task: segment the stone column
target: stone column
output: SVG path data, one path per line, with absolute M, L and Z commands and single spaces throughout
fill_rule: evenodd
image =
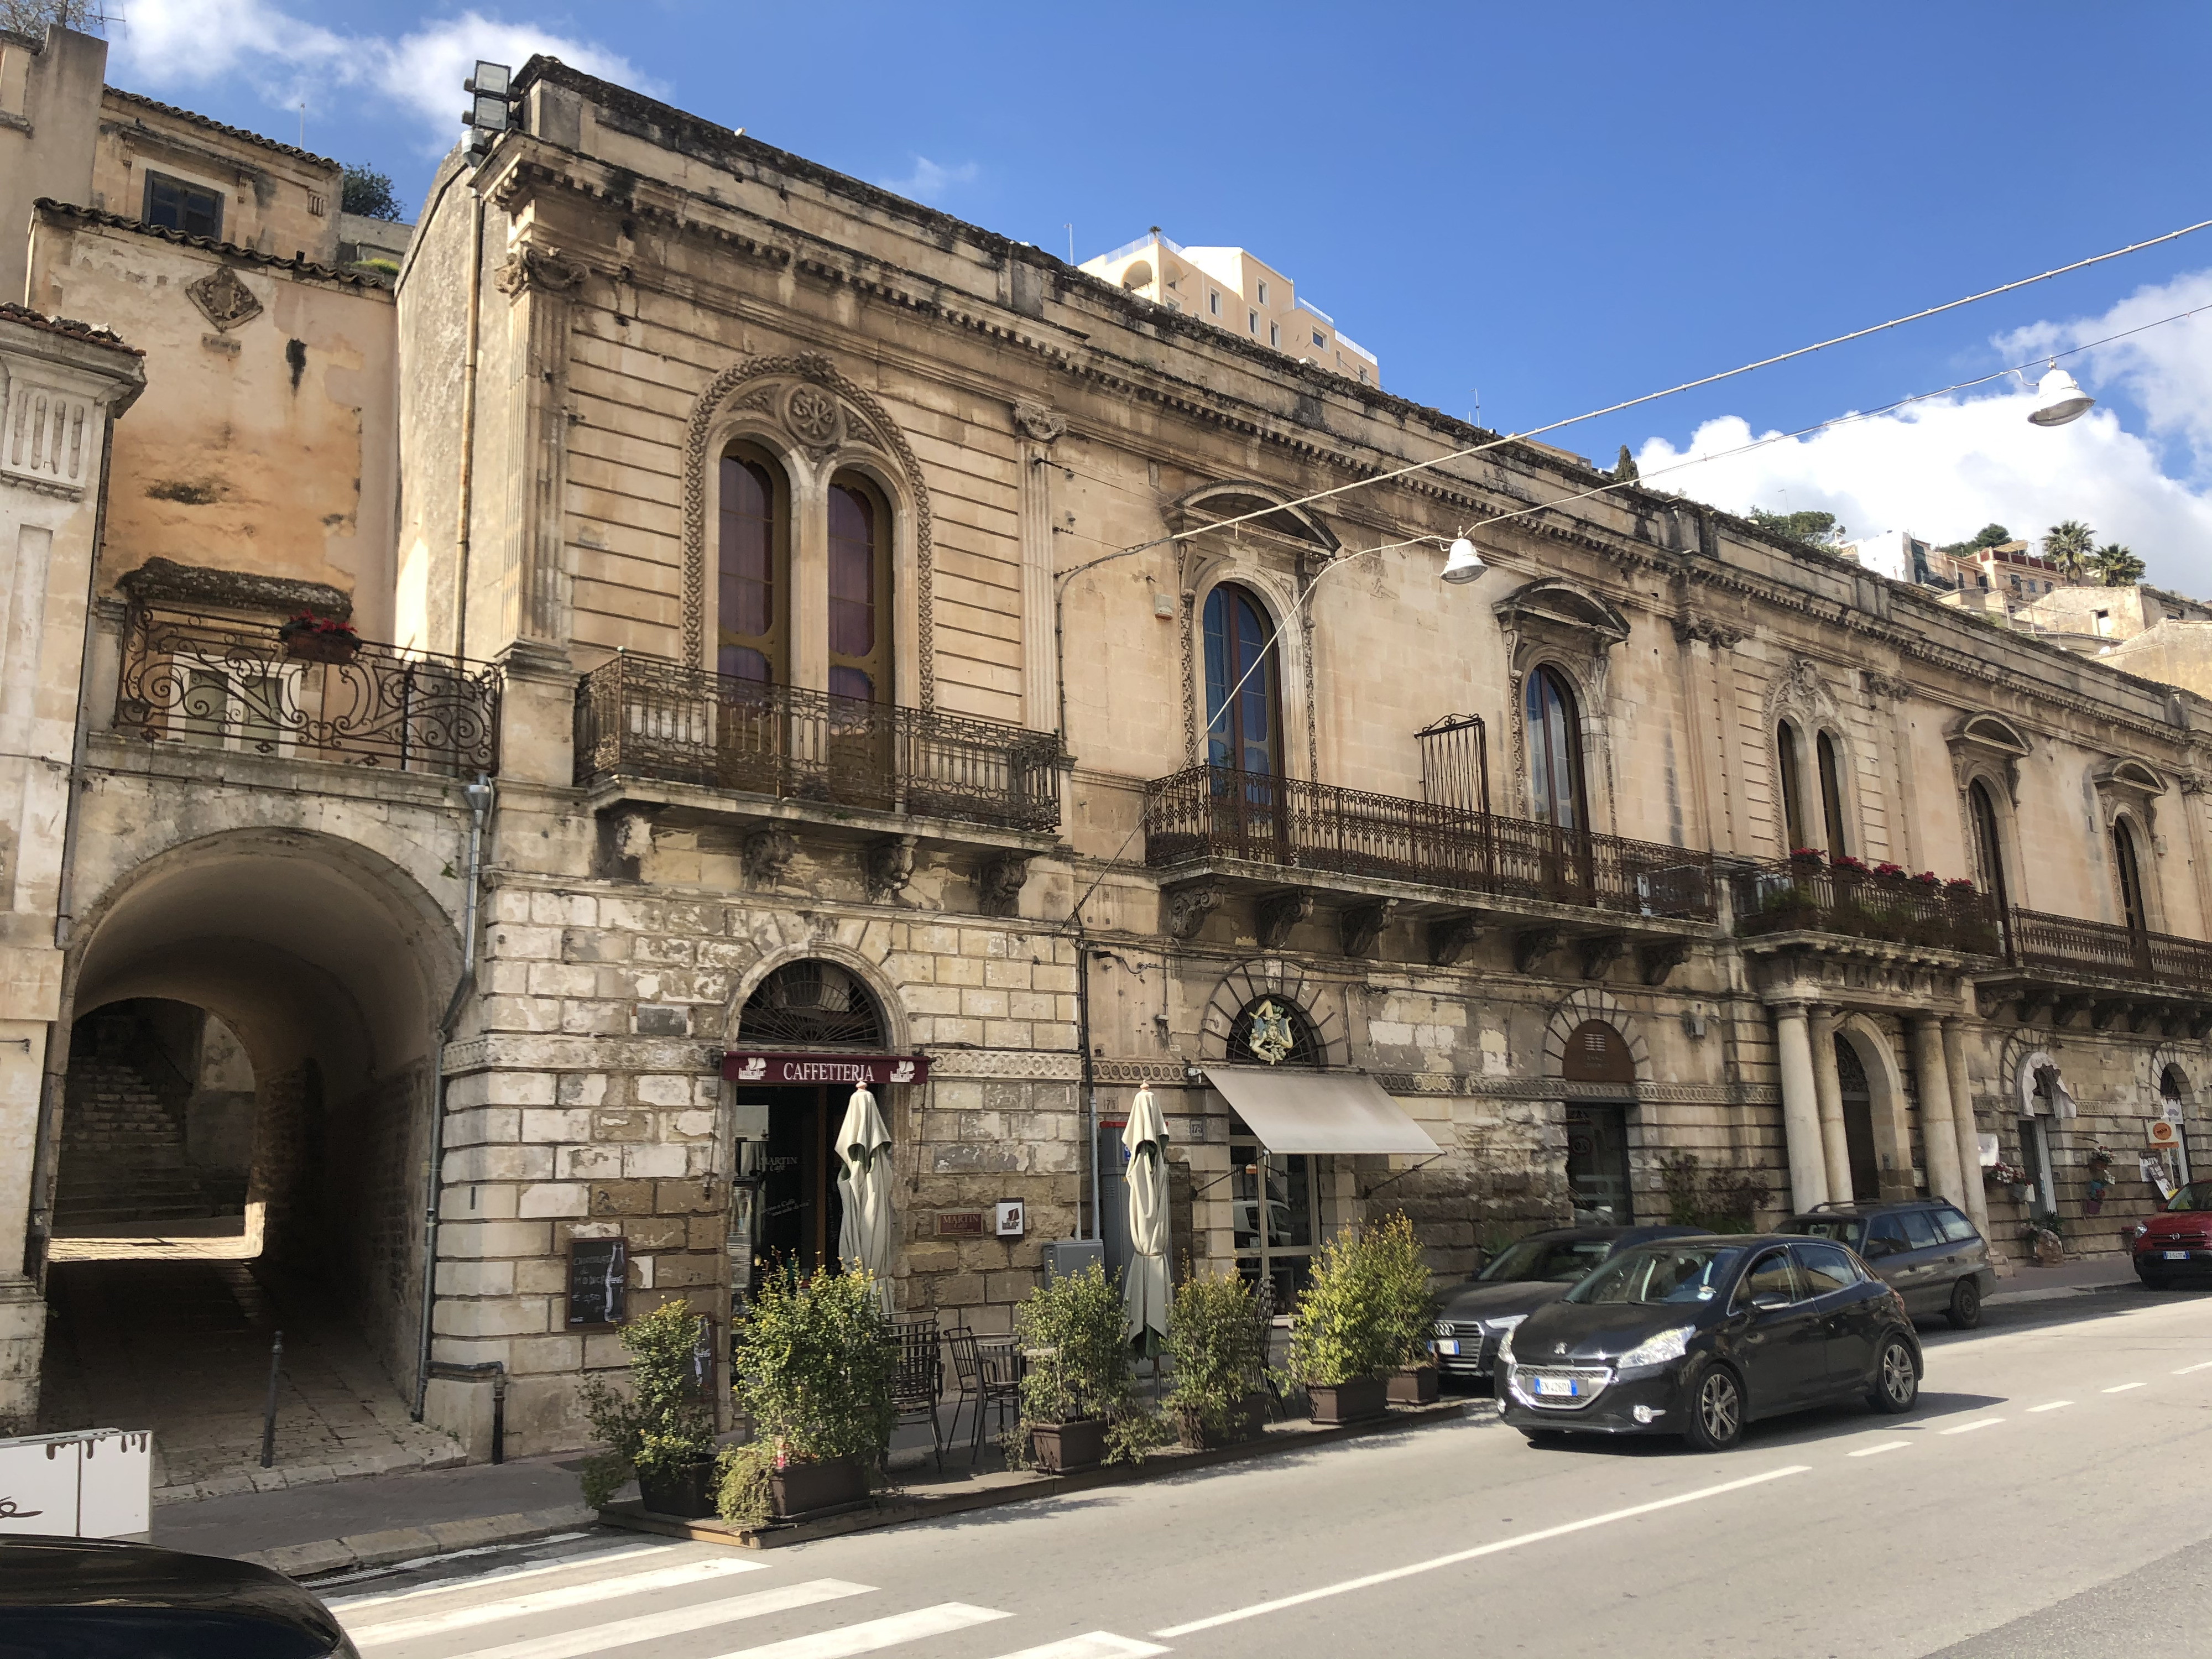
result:
M 1989 1226 L 1984 1184 L 1980 1175 L 1980 1149 L 1964 1053 L 1963 1020 L 1954 1015 L 1941 1019 L 1942 1048 L 1952 1100 L 1953 1121 L 1958 1146 L 1964 1210 L 1986 1238 Z
M 1854 1191 L 1840 1094 L 1840 1081 L 1836 1056 L 1836 1030 L 1841 1011 L 1823 1005 L 1810 1010 L 1809 1024 L 1813 1066 L 1829 1198 L 1835 1201 L 1850 1202 Z
M 1033 731 L 1051 731 L 1058 729 L 1058 667 L 1054 647 L 1054 553 L 1051 520 L 1051 446 L 1066 431 L 1066 420 L 1041 405 L 1019 401 L 1013 405 L 1013 424 L 1020 441 L 1016 447 L 1020 467 L 1018 523 L 1022 565 L 1022 638 L 1024 724 Z
M 1930 1186 L 1936 1194 L 1965 1210 L 1968 1206 L 1960 1165 L 1960 1146 L 1954 1120 L 1952 1091 L 1946 1063 L 1941 1019 L 1936 1016 L 1923 1014 L 1911 1017 L 1911 1033 L 1918 1089 L 1923 1157 Z
M 1808 1036 L 1807 1004 L 1795 1001 L 1773 1006 L 1787 1159 L 1790 1176 L 1790 1206 L 1801 1212 L 1828 1200 L 1813 1057 Z
M 518 640 L 565 647 L 568 641 L 568 591 L 565 527 L 567 437 L 568 423 L 567 363 L 571 300 L 584 283 L 585 268 L 550 246 L 526 241 L 518 245 L 494 276 L 495 286 L 510 300 L 508 337 L 512 378 L 507 419 L 509 518 L 501 549 L 498 649 Z

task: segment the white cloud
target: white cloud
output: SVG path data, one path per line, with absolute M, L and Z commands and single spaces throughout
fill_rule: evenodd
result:
M 2008 381 L 1986 393 L 1942 398 L 1733 455 L 1722 454 L 1753 441 L 1748 423 L 1735 416 L 1705 422 L 1682 449 L 1653 436 L 1636 457 L 1649 483 L 1737 512 L 1820 509 L 1834 513 L 1854 536 L 1902 528 L 1939 542 L 1964 539 L 1990 521 L 2033 537 L 2064 518 L 2086 520 L 2103 540 L 2120 540 L 2148 562 L 2151 580 L 2191 592 L 2212 592 L 2212 314 L 2162 326 L 2073 358 L 2067 366 L 2092 393 L 2123 390 L 2143 410 L 2147 433 L 2129 432 L 2107 403 L 2069 426 L 2045 429 L 2027 423 L 2033 397 Z M 1992 342 L 2003 362 L 2020 362 L 2037 350 L 2060 350 L 2212 301 L 2212 271 L 2138 291 L 2099 317 L 2035 325 Z M 1669 471 L 1697 454 L 1717 459 Z
M 948 167 L 916 154 L 913 171 L 907 178 L 878 180 L 882 188 L 914 200 L 935 204 L 951 189 L 973 183 L 980 175 L 978 165 L 971 161 Z
M 466 102 L 460 86 L 478 58 L 520 67 L 534 52 L 544 52 L 592 74 L 648 91 L 653 86 L 626 58 L 590 42 L 563 37 L 532 25 L 510 23 L 472 11 L 432 21 L 399 38 L 342 34 L 294 18 L 264 0 L 131 0 L 127 20 L 112 27 L 119 76 L 138 88 L 159 88 L 240 76 L 248 78 L 275 107 L 292 108 L 305 98 L 311 118 L 331 86 L 370 88 L 422 119 L 426 153 L 442 154 L 459 135 L 459 117 Z

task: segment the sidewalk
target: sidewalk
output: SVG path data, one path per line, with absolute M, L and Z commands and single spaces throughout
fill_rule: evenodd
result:
M 2000 1288 L 1984 1298 L 1984 1306 L 2007 1305 L 2134 1288 L 2139 1284 L 2130 1257 L 2118 1253 L 2067 1261 L 2055 1268 L 2014 1262 L 1998 1280 Z

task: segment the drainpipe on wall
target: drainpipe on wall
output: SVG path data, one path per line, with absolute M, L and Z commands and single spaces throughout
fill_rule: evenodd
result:
M 1083 1236 L 1093 1240 L 1102 1239 L 1100 1206 L 1100 1181 L 1097 1139 L 1097 1108 L 1090 1017 L 1089 972 L 1091 951 L 1079 912 L 1075 917 L 1079 957 L 1078 966 L 1079 1036 L 1081 1048 L 1081 1085 L 1084 1095 L 1086 1146 L 1084 1156 L 1087 1169 L 1091 1230 Z
M 472 178 L 470 184 L 471 234 L 466 287 L 467 309 L 460 418 L 461 437 L 458 470 L 453 660 L 458 671 L 465 658 L 473 498 L 473 444 L 479 362 L 482 259 L 485 216 L 483 198 Z
M 433 1052 L 433 1104 L 425 1197 L 424 1278 L 420 1314 L 417 1372 L 410 1416 L 422 1420 L 430 1370 L 441 1185 L 441 1174 L 447 1091 L 442 1058 L 463 1003 L 474 984 L 483 830 L 495 792 L 487 776 L 481 774 L 465 790 L 471 815 L 464 912 L 464 955 L 460 975 L 438 1024 Z

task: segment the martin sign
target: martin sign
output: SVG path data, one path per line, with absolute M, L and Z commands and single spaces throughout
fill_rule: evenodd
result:
M 925 1083 L 929 1063 L 927 1057 L 727 1051 L 722 1058 L 722 1076 L 736 1083 L 767 1085 L 851 1085 L 878 1088 L 888 1085 Z

